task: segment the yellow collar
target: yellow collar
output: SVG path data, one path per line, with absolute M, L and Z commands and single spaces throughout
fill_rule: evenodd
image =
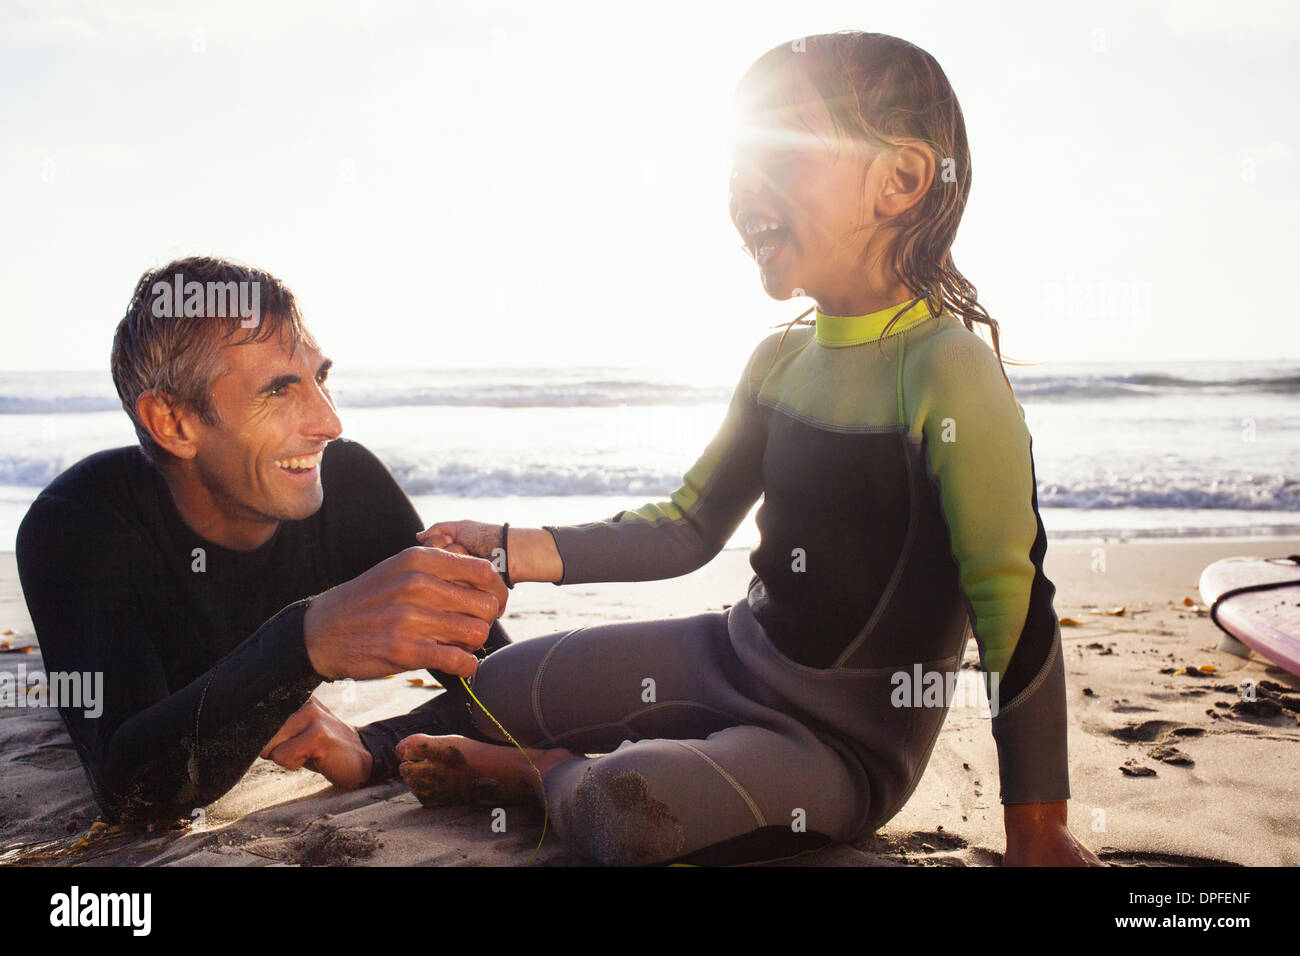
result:
M 816 338 L 822 344 L 833 347 L 845 347 L 879 340 L 885 328 L 907 303 L 903 302 L 870 314 L 858 316 L 828 316 L 816 310 Z M 933 304 L 935 315 L 941 311 L 937 301 L 922 299 L 902 314 L 890 330 L 890 337 L 903 332 L 931 318 L 930 306 Z

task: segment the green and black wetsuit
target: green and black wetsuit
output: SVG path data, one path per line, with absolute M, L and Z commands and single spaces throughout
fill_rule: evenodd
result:
M 1038 511 L 1030 433 L 991 349 L 957 319 L 921 303 L 908 310 L 882 340 L 881 332 L 902 306 L 859 317 L 817 316 L 816 326 L 791 332 L 777 357 L 778 333 L 759 344 L 734 394 L 722 428 L 669 500 L 620 513 L 607 521 L 551 529 L 564 564 L 563 584 L 669 578 L 701 567 L 718 552 L 761 494 L 760 544 L 752 554 L 753 578 L 745 598 L 725 612 L 683 619 L 582 628 L 506 647 L 483 662 L 475 686 L 485 705 L 521 740 L 600 756 L 565 762 L 546 774 L 546 790 L 558 832 L 583 853 L 606 862 L 653 862 L 678 858 L 739 859 L 856 837 L 897 814 L 922 775 L 948 707 L 894 706 L 899 673 L 956 673 L 972 630 L 998 698 L 993 724 L 1005 804 L 1068 799 L 1064 666 L 1052 586 L 1042 570 L 1047 541 Z

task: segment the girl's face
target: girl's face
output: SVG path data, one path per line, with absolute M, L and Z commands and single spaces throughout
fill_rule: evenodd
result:
M 765 291 L 780 301 L 801 295 L 811 296 L 828 314 L 857 314 L 833 311 L 862 297 L 862 279 L 869 241 L 876 232 L 868 203 L 873 177 L 872 161 L 880 151 L 838 136 L 828 111 L 809 82 L 799 76 L 801 107 L 763 112 L 739 132 L 735 145 L 729 209 L 731 218 L 759 266 Z M 789 74 L 779 82 L 790 82 Z

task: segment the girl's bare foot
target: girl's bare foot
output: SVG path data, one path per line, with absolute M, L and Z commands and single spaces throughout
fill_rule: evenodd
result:
M 468 805 L 498 806 L 522 804 L 542 800 L 542 787 L 537 773 L 516 747 L 486 743 L 459 736 L 413 735 L 402 740 L 397 747 L 401 777 L 425 806 Z M 527 749 L 528 757 L 543 775 L 553 766 L 576 755 L 566 750 L 558 748 L 549 750 Z

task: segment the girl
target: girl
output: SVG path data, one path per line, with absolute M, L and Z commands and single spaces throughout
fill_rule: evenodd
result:
M 434 524 L 423 543 L 484 557 L 504 547 L 506 582 L 636 581 L 681 576 L 713 558 L 761 494 L 753 577 L 746 596 L 727 611 L 680 619 L 588 627 L 508 646 L 484 659 L 473 684 L 477 698 L 528 750 L 537 773 L 519 750 L 458 737 L 411 736 L 399 746 L 403 777 L 426 802 L 465 802 L 491 780 L 493 798 L 545 799 L 559 835 L 581 854 L 605 863 L 734 862 L 777 857 L 863 836 L 897 814 L 919 781 L 950 703 L 948 698 L 972 629 L 986 674 L 999 760 L 1009 863 L 1098 864 L 1069 832 L 1064 673 L 1052 585 L 1042 572 L 1047 540 L 1038 514 L 1030 436 L 1001 364 L 997 329 L 949 254 L 972 181 L 963 117 L 947 78 L 933 57 L 907 42 L 879 34 L 841 31 L 774 48 L 752 65 L 738 89 L 740 125 L 729 210 L 772 298 L 812 297 L 816 317 L 759 343 L 741 377 L 721 429 L 670 500 L 583 525 L 525 530 L 467 521 Z M 477 727 L 492 739 L 503 739 L 478 706 L 469 704 Z M 991 328 L 993 351 L 973 332 L 976 321 Z

